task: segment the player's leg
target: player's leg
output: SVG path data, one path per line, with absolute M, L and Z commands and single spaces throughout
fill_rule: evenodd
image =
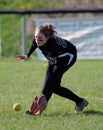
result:
M 74 64 L 76 60 L 76 55 L 74 58 L 68 66 L 63 66 L 65 67 L 61 66 L 63 67 L 59 66 L 56 66 L 53 71 L 53 77 L 55 77 L 53 81 L 55 88 L 54 86 L 53 91 L 54 93 L 59 95 L 63 97 L 71 100 L 75 102 L 76 104 L 76 108 L 75 106 L 76 111 L 82 111 L 84 107 L 88 105 L 88 101 L 80 97 L 74 93 L 70 90 L 64 87 L 63 87 L 60 85 L 63 74 Z
M 48 65 L 47 69 L 44 83 L 42 91 L 42 95 L 43 93 L 46 97 L 47 101 L 49 100 L 52 95 L 53 91 L 53 87 L 54 87 L 52 78 L 52 74 L 53 68 L 54 66 L 49 64 Z
M 52 77 L 52 84 L 53 88 L 52 86 L 53 90 L 52 89 L 53 93 L 57 94 L 58 95 L 71 100 L 75 102 L 76 103 L 78 103 L 82 101 L 82 98 L 81 98 L 74 93 L 70 90 L 65 87 L 63 87 L 59 84 L 61 84 L 61 80 L 64 73 L 65 73 L 66 69 L 62 67 L 55 66 L 53 70 Z
M 56 77 L 53 81 L 54 85 L 53 92 L 58 95 L 71 100 L 75 102 L 76 105 L 75 108 L 76 111 L 82 111 L 84 107 L 86 107 L 88 105 L 88 101 L 83 98 L 80 97 L 74 93 L 70 90 L 64 87 L 60 86 L 61 79 L 62 75 L 64 74 L 61 73 L 61 77 L 60 76 L 60 72 L 59 75 L 57 76 Z M 55 70 L 58 71 L 58 69 Z M 59 71 L 61 72 L 62 72 L 63 71 Z
M 59 62 L 57 63 L 60 63 L 56 65 L 52 65 L 48 64 L 47 70 L 46 73 L 44 85 L 42 90 L 42 94 L 44 94 L 47 98 L 47 100 L 49 100 L 54 90 L 55 90 L 55 94 L 56 92 L 56 87 L 58 89 L 59 86 L 60 88 L 60 84 L 62 76 L 64 73 L 64 72 L 68 70 L 68 68 L 69 68 L 74 64 L 76 60 L 76 56 L 74 56 L 74 57 L 71 61 L 69 65 L 68 63 L 69 61 L 70 57 L 69 59 L 69 56 L 65 56 L 65 58 L 60 58 Z M 68 64 L 68 66 L 66 65 Z

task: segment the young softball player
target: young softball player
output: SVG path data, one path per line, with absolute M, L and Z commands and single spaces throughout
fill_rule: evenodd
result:
M 45 95 L 47 102 L 48 102 L 52 95 L 54 93 L 65 98 L 72 100 L 75 104 L 75 109 L 78 113 L 78 111 L 82 111 L 88 104 L 88 102 L 87 100 L 83 98 L 78 96 L 70 90 L 63 86 L 61 86 L 61 81 L 64 73 L 76 62 L 77 56 L 77 51 L 75 46 L 70 42 L 62 38 L 57 36 L 57 32 L 55 31 L 55 27 L 53 26 L 49 23 L 45 23 L 45 24 L 38 26 L 35 31 L 34 38 L 31 45 L 29 50 L 28 51 L 27 55 L 24 55 L 22 59 L 27 60 L 35 50 L 37 48 L 39 48 L 48 61 L 48 65 L 47 69 L 44 84 L 41 92 L 44 96 Z M 30 112 L 28 109 L 27 113 L 29 114 L 33 114 L 33 112 Z

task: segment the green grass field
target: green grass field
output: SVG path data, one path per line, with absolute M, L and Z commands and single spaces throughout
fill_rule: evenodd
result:
M 17 61 L 12 58 L 4 58 L 0 59 L 0 130 L 103 130 L 103 60 L 78 60 L 74 66 L 67 72 L 65 74 L 62 81 L 62 85 L 66 86 L 71 90 L 77 94 L 85 98 L 89 101 L 89 104 L 87 108 L 85 108 L 83 112 L 76 113 L 74 109 L 74 103 L 69 100 L 63 98 L 53 94 L 53 95 L 48 104 L 48 106 L 41 116 L 34 116 L 26 115 L 25 112 L 28 108 L 30 106 L 31 102 L 36 95 L 40 93 L 44 79 L 45 75 L 46 67 L 46 62 L 35 60 L 37 59 L 30 59 L 27 61 Z M 12 109 L 13 104 L 18 102 L 22 105 L 22 109 L 21 110 L 17 112 Z

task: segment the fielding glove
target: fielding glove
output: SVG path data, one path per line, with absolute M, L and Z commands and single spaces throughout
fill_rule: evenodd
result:
M 40 94 L 36 96 L 31 105 L 29 109 L 29 110 L 26 111 L 27 114 L 35 115 L 39 115 L 43 112 L 47 105 L 47 101 L 45 95 L 44 94 Z

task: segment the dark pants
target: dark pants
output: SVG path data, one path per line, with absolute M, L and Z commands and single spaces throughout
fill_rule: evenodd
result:
M 52 93 L 54 93 L 61 96 L 71 100 L 75 102 L 76 103 L 80 102 L 82 99 L 75 94 L 73 92 L 68 89 L 64 87 L 63 87 L 60 85 L 63 74 L 75 63 L 77 57 L 76 56 L 75 54 L 74 56 L 70 63 L 68 65 L 68 63 L 70 59 L 70 57 L 69 56 L 65 56 L 65 57 L 59 59 L 57 64 L 56 65 L 52 65 L 48 64 L 48 66 L 47 70 L 44 84 L 42 92 L 46 97 L 48 101 L 52 95 Z

